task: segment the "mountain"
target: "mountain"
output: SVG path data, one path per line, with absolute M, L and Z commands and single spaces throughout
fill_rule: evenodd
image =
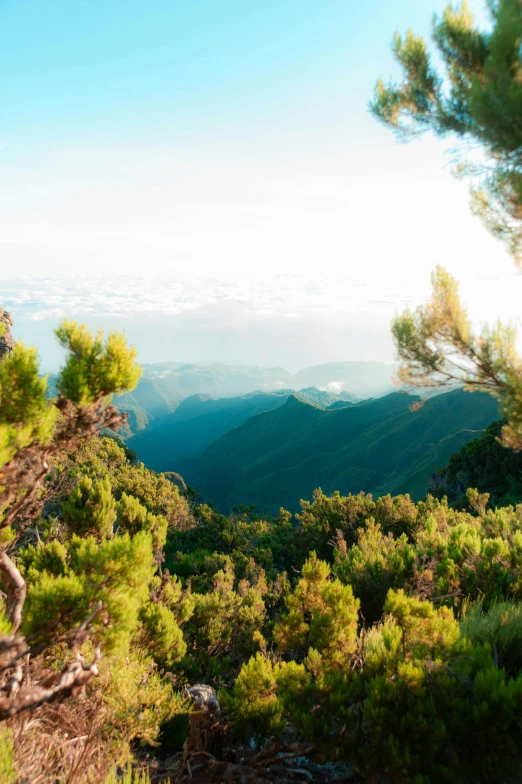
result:
M 255 366 L 233 365 L 225 365 L 217 363 L 198 363 L 169 362 L 142 365 L 143 375 L 136 389 L 130 394 L 123 395 L 115 401 L 118 408 L 132 413 L 134 421 L 132 432 L 146 428 L 149 423 L 166 417 L 176 409 L 182 401 L 194 395 L 209 395 L 215 398 L 238 396 L 258 390 L 269 392 L 290 386 L 291 375 L 282 368 L 264 368 Z
M 288 391 L 284 393 L 255 393 L 241 397 L 216 399 L 203 395 L 194 395 L 183 400 L 174 412 L 169 415 L 151 423 L 148 427 L 127 440 L 127 444 L 136 452 L 138 459 L 148 467 L 158 471 L 177 471 L 186 481 L 190 481 L 198 460 L 208 445 L 230 430 L 242 424 L 252 416 L 266 412 L 284 404 L 288 398 Z
M 391 388 L 393 366 L 380 363 L 351 362 L 343 363 L 331 363 L 308 368 L 293 375 L 281 368 L 269 368 L 239 365 L 225 365 L 217 363 L 193 363 L 170 362 L 142 365 L 143 376 L 135 390 L 116 399 L 116 406 L 130 414 L 129 423 L 125 437 L 144 429 L 152 422 L 165 418 L 177 408 L 182 401 L 196 394 L 207 395 L 217 398 L 230 398 L 254 392 L 269 393 L 281 390 L 301 391 L 301 396 L 324 407 L 337 400 L 354 401 L 359 398 L 382 395 Z
M 323 408 L 327 408 L 333 405 L 339 405 L 343 406 L 347 404 L 350 405 L 357 402 L 358 398 L 350 392 L 342 391 L 337 394 L 323 389 L 319 389 L 315 386 L 311 386 L 294 392 L 295 396 L 300 399 Z M 290 393 L 294 390 L 287 390 Z
M 488 493 L 490 497 L 489 501 L 492 506 L 501 506 L 516 505 L 522 503 L 522 453 L 503 447 L 498 439 L 501 434 L 502 426 L 506 424 L 505 420 L 494 421 L 479 437 L 470 441 L 450 458 L 447 466 L 441 468 L 432 475 L 429 482 L 429 492 L 437 498 L 447 497 L 449 503 L 458 508 L 469 508 L 465 490 L 471 487 L 482 493 Z
M 457 390 L 431 398 L 416 411 L 411 408 L 420 399 L 405 392 L 395 392 L 380 398 L 341 408 L 324 410 L 290 396 L 285 404 L 271 411 L 251 417 L 239 426 L 220 437 L 205 450 L 191 479 L 194 488 L 224 511 L 239 503 L 254 504 L 262 511 L 275 512 L 282 506 L 292 511 L 298 510 L 300 498 L 309 499 L 314 489 L 320 486 L 326 494 L 338 489 L 343 494 L 363 491 L 375 494 L 408 493 L 416 500 L 426 495 L 430 476 L 438 468 L 446 464 L 451 454 L 477 435 L 498 416 L 497 402 L 489 395 L 471 394 Z
M 258 391 L 239 397 L 217 399 L 207 395 L 197 394 L 187 398 L 171 413 L 150 421 L 145 429 L 140 429 L 126 441 L 136 453 L 138 458 L 149 467 L 159 471 L 178 471 L 189 483 L 198 460 L 208 445 L 227 432 L 240 425 L 252 416 L 270 411 L 284 404 L 293 391 L 287 389 L 268 393 Z M 344 393 L 340 396 L 313 387 L 299 391 L 296 395 L 305 402 L 325 408 L 333 402 L 340 402 L 344 405 L 354 405 L 346 399 L 354 396 Z M 134 429 L 132 423 L 136 412 L 131 412 L 130 430 Z
M 393 377 L 396 370 L 395 366 L 377 362 L 334 362 L 305 368 L 292 376 L 293 387 L 297 389 L 308 386 L 323 388 L 338 394 L 344 390 L 348 391 L 359 398 L 377 397 L 393 390 Z

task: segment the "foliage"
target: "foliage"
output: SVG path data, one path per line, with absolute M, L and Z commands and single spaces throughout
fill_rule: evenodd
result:
M 185 664 L 187 671 L 199 678 L 203 674 L 207 677 L 211 676 L 214 682 L 220 683 L 235 670 L 231 659 L 241 662 L 256 649 L 255 636 L 265 624 L 266 608 L 263 598 L 267 591 L 266 581 L 262 570 L 253 582 L 246 579 L 236 582 L 231 560 L 226 556 L 221 561 L 225 567 L 214 574 L 211 589 L 204 593 L 193 593 L 194 605 L 193 614 L 186 627 L 186 633 L 190 642 L 190 650 Z
M 122 776 L 117 773 L 116 769 L 110 772 L 105 779 L 103 784 L 150 784 L 150 778 L 146 771 L 134 771 L 129 767 Z
M 350 585 L 344 585 L 337 579 L 330 579 L 330 568 L 326 562 L 319 560 L 313 552 L 311 556 L 304 564 L 301 577 L 292 593 L 288 595 L 285 602 L 288 612 L 274 627 L 274 639 L 279 648 L 284 651 L 294 650 L 300 647 L 317 650 L 324 660 L 328 660 L 331 665 L 342 665 L 355 650 L 356 644 L 359 602 L 354 596 Z
M 100 676 L 101 711 L 104 721 L 104 731 L 107 739 L 113 746 L 119 762 L 126 762 L 130 757 L 130 743 L 139 739 L 144 744 L 156 746 L 162 723 L 177 713 L 187 712 L 188 706 L 183 698 L 172 691 L 171 683 L 161 677 L 155 664 L 150 658 L 141 656 L 138 650 L 128 656 L 111 659 L 110 666 L 101 671 Z
M 468 490 L 466 509 L 453 509 L 443 497 L 414 502 L 410 496 L 328 495 L 318 489 L 295 517 L 280 507 L 273 516 L 260 515 L 252 505 L 238 505 L 227 517 L 138 463 L 114 439 L 96 435 L 96 427 L 82 441 L 56 451 L 42 486 L 45 498 L 32 517 L 14 515 L 7 578 L 18 575 L 27 593 L 17 636 L 7 601 L 0 615 L 2 640 L 18 640 L 15 656 L 29 649 L 38 695 L 50 684 L 74 713 L 77 737 L 88 738 L 83 759 L 92 759 L 92 778 L 114 780 L 116 764 L 132 782 L 136 751 L 144 748 L 151 759 L 169 720 L 193 710 L 180 693 L 182 687 L 199 681 L 220 689 L 219 698 L 233 737 L 260 743 L 290 726 L 297 739 L 313 743 L 323 759 L 350 761 L 370 780 L 385 776 L 398 783 L 515 781 L 521 764 L 522 676 L 520 602 L 522 587 L 522 505 L 491 508 L 486 487 Z M 46 743 L 31 721 L 12 743 L 6 734 L 0 737 L 8 777 L 16 767 L 23 774 L 23 738 L 31 739 L 39 754 Z M 81 771 L 81 757 L 73 755 L 63 730 L 54 725 L 47 765 L 60 761 L 56 780 L 65 782 L 74 765 Z M 44 696 L 30 707 L 34 716 L 54 716 Z M 357 410 L 357 406 L 326 412 L 307 406 L 308 425 L 315 417 Z M 402 413 L 402 396 L 390 396 L 383 409 Z M 18 678 L 18 668 L 7 664 L 4 690 Z M 81 364 L 76 386 L 79 395 L 90 375 Z M 23 676 L 18 687 L 21 701 L 33 686 Z M 375 423 L 363 405 L 354 419 Z M 426 403 L 425 412 L 440 415 L 440 403 Z M 452 399 L 458 411 L 466 398 L 460 391 Z
M 261 653 L 257 653 L 243 666 L 230 694 L 224 691 L 218 695 L 225 710 L 232 712 L 238 727 L 240 736 L 246 739 L 253 738 L 257 741 L 265 739 L 271 735 L 280 733 L 286 725 L 286 721 L 283 715 L 283 705 L 276 695 L 277 683 L 272 662 L 264 657 Z
M 474 175 L 473 206 L 491 232 L 505 241 L 511 253 L 520 262 L 522 251 L 522 139 L 519 120 L 522 106 L 522 61 L 520 51 L 522 12 L 520 0 L 492 0 L 488 4 L 492 23 L 490 31 L 478 31 L 466 1 L 458 9 L 448 5 L 442 18 L 434 21 L 433 35 L 444 69 L 442 76 L 433 66 L 424 40 L 409 31 L 404 38 L 396 34 L 393 52 L 404 72 L 403 84 L 386 86 L 381 79 L 377 84 L 371 109 L 376 117 L 392 128 L 404 139 L 427 129 L 439 135 L 453 134 L 467 142 L 479 143 L 484 162 L 460 166 L 460 171 Z M 516 333 L 513 326 L 499 323 L 493 328 L 485 327 L 476 335 L 466 310 L 459 299 L 457 281 L 439 266 L 432 274 L 432 296 L 430 301 L 413 312 L 407 310 L 394 320 L 392 327 L 400 361 L 399 376 L 405 383 L 421 386 L 464 385 L 466 389 L 488 391 L 499 399 L 501 413 L 507 421 L 502 432 L 503 445 L 522 449 L 522 361 L 516 354 Z
M 395 130 L 400 138 L 406 139 L 429 130 L 440 136 L 455 135 L 466 142 L 478 144 L 485 154 L 483 162 L 459 166 L 458 173 L 471 175 L 474 180 L 472 206 L 493 234 L 505 241 L 511 253 L 520 261 L 522 250 L 521 236 L 522 224 L 522 134 L 519 123 L 522 105 L 522 62 L 520 54 L 520 42 L 522 34 L 522 16 L 520 0 L 492 0 L 488 5 L 492 22 L 491 30 L 481 31 L 475 26 L 473 17 L 466 1 L 456 8 L 448 4 L 441 18 L 434 17 L 433 36 L 443 68 L 442 74 L 433 65 L 425 41 L 410 30 L 405 36 L 395 35 L 393 53 L 404 74 L 404 81 L 399 86 L 378 81 L 370 108 L 377 118 Z
M 18 344 L 0 362 L 0 516 L 0 527 L 8 527 L 16 518 L 19 528 L 27 524 L 37 509 L 42 482 L 49 471 L 49 458 L 64 449 L 70 450 L 76 447 L 81 439 L 91 437 L 106 426 L 116 428 L 126 420 L 110 403 L 111 395 L 136 386 L 141 371 L 134 363 L 135 349 L 127 347 L 124 335 L 111 332 L 105 344 L 101 332 L 94 338 L 84 326 L 66 321 L 55 331 L 59 341 L 68 351 L 65 365 L 55 383 L 60 396 L 54 400 L 47 399 L 47 378 L 40 378 L 36 351 Z M 24 511 L 29 519 L 23 518 Z
M 155 550 L 159 551 L 165 545 L 168 522 L 164 517 L 154 515 L 143 506 L 136 497 L 122 493 L 121 500 L 118 506 L 118 525 L 120 529 L 134 535 L 140 531 L 150 531 L 153 535 L 153 545 Z
M 352 586 L 355 594 L 361 601 L 362 612 L 366 622 L 371 623 L 379 619 L 384 601 L 389 589 L 404 584 L 413 578 L 416 558 L 415 550 L 405 533 L 396 539 L 390 531 L 385 537 L 380 526 L 371 517 L 366 520 L 365 527 L 357 531 L 357 543 L 347 550 L 345 541 L 341 534 L 338 538 L 338 547 L 335 552 L 338 565 L 336 573 L 343 582 Z
M 58 412 L 55 408 L 49 406 L 46 395 L 47 383 L 46 378 L 39 377 L 37 353 L 35 349 L 26 347 L 20 342 L 0 363 L 0 468 L 16 456 L 18 450 L 28 446 L 34 441 L 46 445 L 51 439 Z
M 512 601 L 494 601 L 486 611 L 481 601 L 465 605 L 460 625 L 461 633 L 474 644 L 486 644 L 490 646 L 495 662 L 502 668 L 511 675 L 515 675 L 522 671 L 522 604 Z
M 12 731 L 7 727 L 0 725 L 0 780 L 5 784 L 16 784 L 18 778 L 16 769 Z
M 424 387 L 463 384 L 468 391 L 479 390 L 489 392 L 498 398 L 501 413 L 508 422 L 501 431 L 504 445 L 516 448 L 522 448 L 522 361 L 516 353 L 516 332 L 513 327 L 499 324 L 493 329 L 485 326 L 478 335 L 474 334 L 469 316 L 459 299 L 457 281 L 441 267 L 437 267 L 432 276 L 432 297 L 426 305 L 419 306 L 414 312 L 408 310 L 394 320 L 392 328 L 400 359 L 399 377 L 406 383 Z
M 101 330 L 94 338 L 89 332 L 86 326 L 65 319 L 56 332 L 56 336 L 60 344 L 69 352 L 64 366 L 56 382 L 57 392 L 66 398 L 80 405 L 86 406 L 101 398 L 134 389 L 141 375 L 141 369 L 135 365 L 136 351 L 133 347 L 128 347 L 124 335 L 114 331 L 110 331 L 105 342 Z
M 457 508 L 468 508 L 469 504 L 466 493 L 468 487 L 477 488 L 480 493 L 489 493 L 489 503 L 494 506 L 502 506 L 515 505 L 522 502 L 522 454 L 505 448 L 498 442 L 505 419 L 491 424 L 480 436 L 471 441 L 450 457 L 447 466 L 436 471 L 430 479 L 429 492 L 439 498 L 446 496 L 449 503 Z
M 101 539 L 111 537 L 113 530 L 113 525 L 116 519 L 116 504 L 112 496 L 110 481 L 107 477 L 93 484 L 91 477 L 84 476 L 71 493 L 68 500 L 62 507 L 63 518 L 71 531 L 79 535 L 92 535 Z

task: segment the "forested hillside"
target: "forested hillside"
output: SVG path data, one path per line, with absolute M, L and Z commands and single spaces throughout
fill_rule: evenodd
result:
M 200 457 L 208 446 L 219 437 L 240 425 L 252 416 L 272 410 L 284 404 L 292 392 L 291 390 L 280 390 L 269 393 L 256 392 L 234 398 L 225 397 L 216 399 L 206 395 L 194 395 L 181 402 L 174 412 L 159 417 L 127 439 L 127 443 L 136 453 L 138 458 L 150 468 L 160 471 L 177 471 L 190 483 Z M 295 393 L 298 398 L 323 407 L 338 403 L 344 406 L 354 403 L 354 397 L 348 393 L 335 394 L 312 387 Z
M 448 465 L 440 468 L 430 477 L 429 492 L 436 497 L 441 498 L 446 497 L 450 503 L 458 508 L 468 508 L 467 488 L 472 487 L 476 488 L 481 492 L 489 492 L 491 503 L 499 506 L 516 505 L 522 501 L 522 453 L 504 448 L 500 442 L 501 433 L 506 421 L 500 420 L 491 424 L 479 437 L 474 439 L 450 457 Z
M 10 784 L 36 780 L 49 784 L 134 782 L 281 782 L 297 777 L 318 781 L 372 782 L 385 776 L 395 784 L 411 781 L 473 783 L 497 780 L 516 783 L 522 760 L 522 628 L 519 599 L 522 576 L 519 506 L 492 510 L 486 494 L 468 490 L 469 511 L 458 512 L 433 497 L 415 504 L 409 496 L 327 495 L 317 490 L 295 515 L 281 507 L 276 515 L 258 515 L 247 507 L 225 516 L 135 460 L 131 451 L 99 432 L 123 424 L 125 418 L 110 402 L 110 394 L 134 387 L 140 372 L 121 334 L 92 337 L 85 328 L 66 322 L 56 334 L 69 355 L 51 400 L 33 351 L 18 345 L 0 361 L 1 412 L 0 575 L 3 598 L 0 605 L 0 779 Z M 458 391 L 432 398 L 414 412 L 406 392 L 326 410 L 291 396 L 277 409 L 254 416 L 222 438 L 231 440 L 246 428 L 252 454 L 306 455 L 312 436 L 325 454 L 332 443 L 338 460 L 347 444 L 355 444 L 357 460 L 364 466 L 363 441 L 374 446 L 367 459 L 378 472 L 394 458 L 406 465 L 423 446 L 422 433 L 442 444 L 440 433 L 456 420 L 468 431 L 490 417 L 496 406 L 491 397 Z M 264 421 L 287 424 L 275 445 Z M 199 404 L 195 399 L 187 405 L 188 423 Z
M 451 454 L 477 435 L 498 416 L 497 403 L 489 396 L 455 391 L 428 399 L 418 410 L 410 410 L 418 398 L 402 392 L 393 393 L 382 398 L 338 409 L 322 410 L 291 396 L 285 405 L 267 413 L 251 418 L 210 445 L 201 458 L 191 481 L 195 489 L 226 513 L 236 504 L 254 504 L 261 510 L 275 512 L 282 506 L 296 512 L 301 498 L 310 498 L 313 487 L 321 487 L 327 494 L 339 489 L 342 493 L 363 491 L 377 494 L 409 492 L 413 498 L 420 499 L 426 495 L 430 474 L 445 465 Z

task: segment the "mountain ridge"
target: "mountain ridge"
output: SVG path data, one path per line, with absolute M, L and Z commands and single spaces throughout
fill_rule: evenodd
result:
M 447 461 L 450 455 L 472 438 L 498 416 L 496 400 L 486 396 L 471 396 L 460 389 L 429 399 L 416 412 L 410 409 L 421 398 L 399 391 L 364 404 L 335 409 L 319 409 L 292 396 L 285 405 L 270 412 L 252 417 L 208 446 L 202 456 L 191 480 L 195 489 L 223 510 L 240 503 L 255 504 L 262 510 L 275 511 L 282 505 L 294 512 L 298 509 L 300 497 L 309 497 L 313 489 L 320 486 L 324 491 L 388 493 L 410 492 L 413 497 L 419 498 L 426 494 L 430 474 Z

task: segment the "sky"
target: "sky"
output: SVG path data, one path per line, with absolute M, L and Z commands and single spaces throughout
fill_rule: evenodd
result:
M 522 279 L 503 249 L 470 213 L 467 184 L 451 178 L 448 145 L 430 137 L 402 146 L 368 114 L 367 106 L 377 77 L 399 76 L 389 48 L 395 29 L 429 33 L 432 11 L 440 12 L 446 2 L 405 0 L 183 0 L 0 0 L 0 104 L 0 303 L 15 316 L 15 336 L 38 346 L 44 370 L 55 370 L 61 356 L 51 332 L 63 316 L 74 317 L 94 327 L 125 329 L 143 363 L 174 360 L 280 365 L 292 371 L 309 364 L 358 359 L 393 361 L 394 353 L 388 325 L 395 312 L 426 300 L 432 267 L 441 262 L 457 277 L 475 322 L 518 317 Z M 470 4 L 485 21 L 481 1 Z

